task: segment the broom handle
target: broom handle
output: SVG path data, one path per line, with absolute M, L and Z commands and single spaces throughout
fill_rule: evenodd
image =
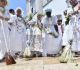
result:
M 1 19 L 2 30 L 4 38 L 7 51 L 8 53 L 9 51 L 7 41 L 4 29 L 3 21 Z

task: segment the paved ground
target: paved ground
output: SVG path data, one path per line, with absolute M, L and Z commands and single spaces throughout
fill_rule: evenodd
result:
M 8 67 L 5 63 L 0 63 L 0 70 L 80 70 L 80 60 L 79 59 L 74 62 L 75 63 L 71 63 L 63 64 L 59 63 L 58 58 L 59 57 L 55 58 L 48 58 L 44 57 L 46 58 L 35 58 L 31 60 L 25 59 L 18 59 L 16 60 L 17 64 L 13 65 L 9 65 Z M 79 63 L 78 64 L 78 65 L 75 64 Z

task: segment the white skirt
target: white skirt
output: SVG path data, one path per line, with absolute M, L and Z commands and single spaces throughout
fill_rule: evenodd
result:
M 54 37 L 48 34 L 47 35 L 46 33 L 45 38 L 43 49 L 43 56 L 46 56 L 48 54 L 58 54 L 60 52 L 61 48 L 61 38 L 57 37 L 59 38 L 54 38 Z
M 0 50 L 2 50 L 2 52 L 4 55 L 7 51 L 7 49 L 8 48 L 8 50 L 10 49 L 9 44 L 9 36 L 8 23 L 4 21 L 3 20 L 3 25 L 6 38 L 6 39 L 5 38 L 4 40 L 3 29 L 1 23 L 0 24 Z M 6 48 L 6 45 L 5 40 L 8 41 L 7 42 L 7 48 Z

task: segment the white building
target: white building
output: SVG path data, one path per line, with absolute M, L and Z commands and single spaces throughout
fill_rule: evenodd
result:
M 51 2 L 46 5 L 43 9 L 43 11 L 46 11 L 44 10 L 48 8 L 52 9 L 52 16 L 54 14 L 55 15 L 64 13 L 62 12 L 67 9 L 67 5 L 65 0 L 52 0 Z
M 51 2 L 53 0 L 26 0 L 27 2 L 27 14 L 31 13 L 32 11 L 33 14 L 38 13 L 43 13 L 43 10 L 44 6 Z
M 28 4 L 27 8 L 28 8 L 27 12 L 28 16 L 32 11 L 33 14 L 40 13 L 45 13 L 45 9 L 49 9 L 47 8 L 52 9 L 52 16 L 54 14 L 55 15 L 64 13 L 62 12 L 67 9 L 67 7 L 66 0 L 27 0 L 27 6 Z M 30 13 L 29 11 L 30 9 Z

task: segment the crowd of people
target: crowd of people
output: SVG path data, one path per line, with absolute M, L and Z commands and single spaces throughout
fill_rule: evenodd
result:
M 14 9 L 10 9 L 9 12 L 9 16 L 6 17 L 5 14 L 6 10 L 5 9 L 6 4 L 7 6 L 7 1 L 5 0 L 0 0 L 0 58 L 4 57 L 6 52 L 11 52 L 9 53 L 13 56 L 20 54 L 18 55 L 22 55 L 24 54 L 26 56 L 42 56 L 47 57 L 47 56 L 51 57 L 56 56 L 62 56 L 62 57 L 68 54 L 69 56 L 70 54 L 70 52 L 76 54 L 73 56 L 79 55 L 80 53 L 80 46 L 79 48 L 80 40 L 80 23 L 79 25 L 80 18 L 80 14 L 79 9 L 75 12 L 66 13 L 68 12 L 66 10 L 64 13 L 64 19 L 62 19 L 62 15 L 58 15 L 54 16 L 51 15 L 52 11 L 51 9 L 46 9 L 45 11 L 45 15 L 39 14 L 37 14 L 36 20 L 32 20 L 26 21 L 24 17 L 22 16 L 22 12 L 21 8 L 18 8 L 15 12 Z

